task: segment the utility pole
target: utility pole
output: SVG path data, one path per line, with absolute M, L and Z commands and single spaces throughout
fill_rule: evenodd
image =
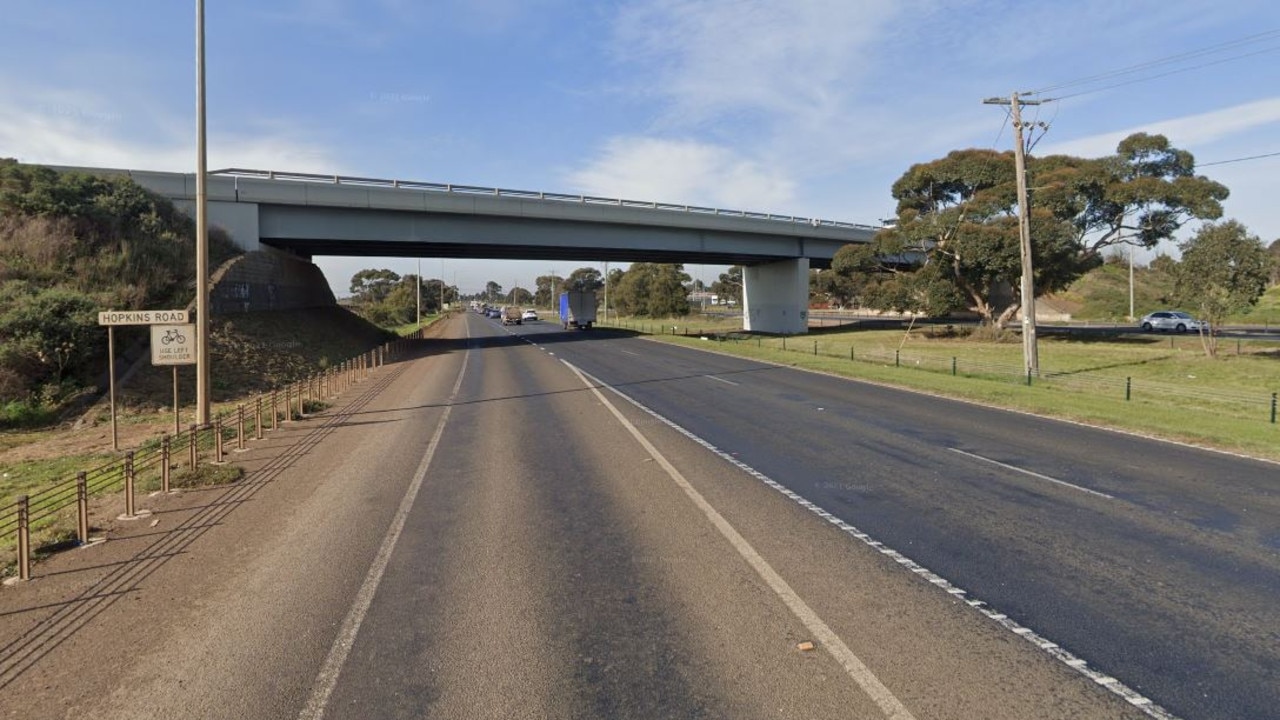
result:
M 197 36 L 196 40 L 197 66 L 197 157 L 196 180 L 196 363 L 196 424 L 203 425 L 210 423 L 210 384 L 211 375 L 209 345 L 209 267 L 207 205 L 207 162 L 205 88 L 205 45 L 204 0 L 197 0 Z
M 1024 353 L 1024 369 L 1030 375 L 1038 375 L 1038 349 L 1036 335 L 1036 320 L 1033 263 L 1029 224 L 1029 210 L 1026 180 L 1025 161 L 1024 124 L 1021 119 L 1021 106 L 1026 105 L 1039 105 L 1042 101 L 1031 101 L 1019 99 L 1019 93 L 1013 92 L 1009 100 L 991 98 L 984 100 L 984 104 L 1010 105 L 1014 140 L 1021 265 L 1022 269 L 1020 292 L 1021 296 L 1022 330 Z
M 421 261 L 420 257 L 417 261 L 417 275 L 416 284 L 417 290 L 416 295 L 417 305 L 416 303 L 417 313 L 416 326 L 421 329 L 421 294 L 422 290 L 421 285 Z

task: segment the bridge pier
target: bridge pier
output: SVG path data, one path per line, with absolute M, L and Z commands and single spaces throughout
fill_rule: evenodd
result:
M 808 331 L 809 261 L 806 257 L 743 267 L 743 316 L 744 330 L 780 334 L 804 334 Z

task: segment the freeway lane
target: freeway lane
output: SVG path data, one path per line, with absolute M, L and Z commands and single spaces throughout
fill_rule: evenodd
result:
M 533 326 L 516 331 L 557 354 L 942 576 L 1186 718 L 1269 718 L 1280 703 L 1280 569 L 1280 501 L 1276 466 L 1102 431 L 617 336 L 557 334 Z
M 100 546 L 59 556 L 40 568 L 40 580 L 0 592 L 0 715 L 29 720 L 58 717 L 341 718 L 639 718 L 662 717 L 937 719 L 1142 718 L 1145 713 L 931 585 L 653 416 L 587 384 L 559 355 L 579 354 L 641 369 L 630 388 L 673 384 L 648 372 L 681 361 L 687 398 L 698 399 L 697 382 L 738 391 L 752 375 L 782 374 L 767 368 L 712 379 L 692 374 L 704 360 L 636 341 L 568 342 L 588 335 L 542 334 L 555 348 L 542 350 L 471 314 L 443 327 L 450 337 L 420 343 L 417 354 L 379 370 L 318 417 L 286 425 L 239 457 L 249 475 L 238 485 L 154 499 L 156 526 L 131 525 Z M 816 463 L 798 448 L 795 462 Z

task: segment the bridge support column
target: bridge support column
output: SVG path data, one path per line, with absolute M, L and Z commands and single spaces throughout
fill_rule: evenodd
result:
M 743 267 L 743 316 L 744 330 L 782 334 L 802 334 L 808 332 L 809 262 L 806 257 L 761 265 Z

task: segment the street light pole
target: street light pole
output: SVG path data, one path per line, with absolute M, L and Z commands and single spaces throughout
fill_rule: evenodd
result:
M 196 40 L 197 64 L 197 131 L 196 208 L 196 359 L 197 371 L 196 386 L 197 394 L 196 421 L 198 425 L 206 425 L 210 420 L 209 309 L 209 272 L 207 210 L 207 159 L 205 89 L 204 0 L 197 0 L 197 36 Z

